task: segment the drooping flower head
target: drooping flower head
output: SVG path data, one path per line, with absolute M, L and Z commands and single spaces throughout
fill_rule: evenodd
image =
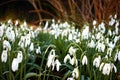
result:
M 7 50 L 3 50 L 2 53 L 1 57 L 1 61 L 6 63 L 7 61 Z
M 17 58 L 14 58 L 12 62 L 12 70 L 13 72 L 17 71 L 19 66 L 19 62 Z
M 85 54 L 82 59 L 82 65 L 87 65 L 88 61 L 87 56 Z

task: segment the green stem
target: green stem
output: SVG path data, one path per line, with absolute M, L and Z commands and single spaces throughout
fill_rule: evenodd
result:
M 22 72 L 23 68 L 22 70 L 22 65 L 21 63 L 20 74 L 20 80 L 22 80 L 22 76 L 23 70 Z
M 10 52 L 8 50 L 9 60 L 9 66 L 11 66 L 11 59 Z M 11 78 L 11 73 L 12 75 L 11 71 L 11 67 L 9 67 L 9 80 L 13 80 Z

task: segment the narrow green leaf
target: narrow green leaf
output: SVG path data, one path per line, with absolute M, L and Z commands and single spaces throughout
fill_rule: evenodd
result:
M 35 76 L 37 76 L 37 73 L 36 73 L 30 72 L 32 73 L 28 73 L 26 74 L 24 79 L 26 80 L 28 78 Z

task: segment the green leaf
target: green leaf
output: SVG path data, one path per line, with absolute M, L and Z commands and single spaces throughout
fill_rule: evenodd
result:
M 70 70 L 68 71 L 67 71 L 62 79 L 62 80 L 66 80 L 67 77 L 70 76 L 71 72 Z
M 28 78 L 32 77 L 37 76 L 37 73 L 36 73 L 30 72 L 32 73 L 28 73 L 26 74 L 24 79 L 26 80 Z

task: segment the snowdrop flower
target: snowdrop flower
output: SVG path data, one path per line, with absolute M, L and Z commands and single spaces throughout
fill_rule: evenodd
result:
M 6 31 L 6 35 L 9 40 L 13 42 L 15 41 L 15 33 L 12 29 L 12 27 L 8 27 Z
M 118 53 L 118 59 L 120 62 L 120 50 Z
M 112 48 L 108 48 L 107 51 L 107 56 L 108 54 L 111 58 Z
M 48 21 L 46 21 L 46 23 L 44 27 L 44 30 L 47 30 L 48 28 Z
M 106 38 L 105 41 L 108 46 L 109 43 L 109 38 Z
M 3 27 L 0 26 L 0 37 L 2 37 L 4 32 Z
M 76 53 L 76 48 L 75 50 L 72 46 L 69 48 L 69 52 L 71 56 L 72 55 Z
M 21 63 L 23 59 L 22 51 L 19 51 L 17 56 L 18 62 L 19 63 Z
M 19 64 L 18 59 L 16 58 L 14 58 L 12 62 L 12 71 L 14 72 L 18 70 Z
M 34 50 L 34 44 L 32 43 L 31 42 L 29 50 L 32 51 Z
M 89 26 L 85 26 L 85 29 L 83 29 L 82 34 L 82 39 L 84 40 L 89 38 Z
M 55 59 L 55 50 L 52 49 L 49 54 L 48 57 L 47 65 L 49 69 L 50 65 L 51 66 Z
M 93 20 L 93 25 L 94 27 L 97 23 L 97 21 L 95 20 Z
M 71 41 L 69 40 L 73 40 L 72 34 L 71 32 L 68 36 L 68 40 Z
M 76 67 L 78 64 L 78 59 L 77 61 L 76 56 L 74 56 L 71 60 L 70 62 L 73 66 L 75 63 Z
M 109 25 L 112 26 L 115 24 L 115 19 L 113 18 L 111 18 L 110 22 L 109 20 Z
M 105 50 L 105 44 L 102 42 L 98 41 L 96 48 L 98 51 L 99 52 L 104 52 Z
M 11 47 L 10 43 L 6 40 L 4 40 L 3 43 L 3 49 L 4 49 L 8 48 L 6 49 L 11 51 Z
M 41 50 L 40 45 L 36 50 L 36 54 L 40 53 L 41 55 Z
M 97 68 L 100 66 L 101 56 L 99 56 L 95 58 L 93 62 L 93 66 L 95 66 Z
M 112 67 L 110 68 L 114 69 L 114 71 L 116 74 L 117 70 L 116 66 L 112 63 L 111 65 Z
M 67 80 L 76 80 L 74 78 L 70 77 L 71 78 L 67 78 Z
M 117 61 L 118 57 L 118 51 L 117 49 L 115 56 L 114 57 L 114 61 Z
M 90 43 L 88 43 L 88 47 L 93 48 L 95 48 L 95 43 L 92 39 Z
M 82 65 L 87 65 L 88 62 L 87 57 L 85 54 L 82 59 Z
M 102 37 L 102 33 L 100 32 L 99 31 L 96 35 L 96 38 L 97 40 L 101 38 Z
M 69 54 L 67 54 L 64 59 L 64 61 L 65 65 L 68 60 L 70 63 L 71 59 L 71 58 Z
M 7 50 L 3 50 L 2 53 L 1 57 L 1 61 L 6 63 L 7 59 Z
M 119 36 L 115 36 L 114 41 L 116 44 L 119 39 Z
M 100 65 L 99 70 L 100 71 L 101 71 L 105 63 L 102 62 Z
M 25 47 L 29 46 L 31 42 L 30 34 L 27 34 L 25 37 Z
M 108 35 L 112 36 L 112 32 L 109 28 L 108 33 Z
M 18 46 L 20 46 L 22 48 L 26 47 L 25 46 L 25 36 L 21 36 L 20 40 L 18 44 Z
M 105 75 L 109 75 L 110 73 L 111 71 L 112 73 L 113 68 L 116 74 L 117 70 L 116 66 L 112 63 L 105 63 L 105 65 L 103 67 L 102 73 Z
M 79 71 L 77 66 L 76 69 L 75 67 L 72 73 L 72 77 L 76 79 L 78 79 L 79 75 Z
M 100 32 L 105 33 L 105 24 L 102 22 L 98 27 Z
M 119 23 L 117 20 L 115 27 L 115 34 L 118 34 L 119 28 L 118 29 Z
M 103 67 L 102 73 L 105 75 L 109 75 L 111 70 L 111 66 L 110 63 L 105 63 L 105 65 Z
M 61 64 L 57 58 L 55 62 L 57 71 L 59 71 Z
M 114 48 L 116 44 L 116 43 L 112 41 L 107 45 L 111 48 L 114 49 Z

